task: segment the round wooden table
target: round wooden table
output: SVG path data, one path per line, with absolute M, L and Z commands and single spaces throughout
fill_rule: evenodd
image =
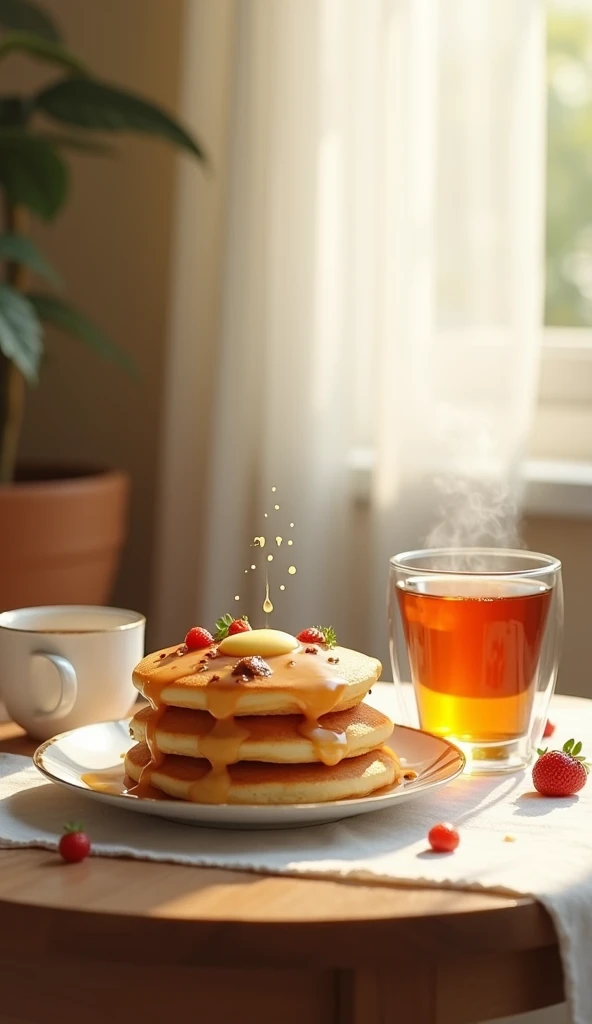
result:
M 120 859 L 91 858 L 76 866 L 63 865 L 55 853 L 19 849 L 0 852 L 0 1015 L 38 1024 L 117 1024 L 137 1020 L 143 1024 L 191 1020 L 206 1024 L 464 1024 L 544 1007 L 563 1000 L 563 984 L 555 932 L 546 911 L 532 899 L 510 899 L 491 894 L 276 877 Z M 34 746 L 15 725 L 1 725 L 0 750 L 31 754 Z

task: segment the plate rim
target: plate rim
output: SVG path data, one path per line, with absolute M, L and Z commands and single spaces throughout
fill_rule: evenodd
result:
M 274 807 L 297 814 L 300 810 L 310 812 L 326 808 L 333 808 L 362 806 L 366 807 L 374 801 L 377 805 L 406 792 L 406 786 L 392 788 L 388 787 L 386 792 L 331 801 L 320 801 L 312 803 L 270 804 L 219 804 L 197 803 L 188 801 L 143 797 L 140 802 L 144 805 L 154 805 L 163 810 L 189 805 L 194 808 L 197 816 L 200 811 L 211 813 L 212 808 L 227 808 L 233 811 L 240 809 L 253 812 Z M 138 804 L 138 798 L 122 794 L 107 794 L 55 776 L 43 764 L 43 756 L 50 747 L 84 729 L 107 725 L 121 724 L 128 725 L 133 716 L 123 719 L 112 719 L 77 727 L 57 734 L 42 742 L 33 753 L 33 763 L 38 771 L 53 784 L 66 786 L 79 793 L 90 792 L 95 798 L 109 797 L 109 802 L 121 801 L 122 806 L 130 807 Z M 451 775 L 430 782 L 428 788 L 435 788 L 448 783 L 459 777 L 466 767 L 466 756 L 458 746 L 442 736 L 413 726 L 394 723 L 393 730 L 400 729 L 410 733 L 425 735 L 442 743 L 451 751 L 456 753 L 459 765 Z

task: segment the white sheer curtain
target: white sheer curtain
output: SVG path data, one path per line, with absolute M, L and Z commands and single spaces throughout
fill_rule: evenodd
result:
M 217 230 L 221 245 L 206 266 L 217 271 L 205 300 L 210 336 L 202 335 L 187 293 L 198 288 L 204 255 L 188 186 L 181 189 L 178 235 L 184 258 L 175 286 L 160 528 L 157 617 L 163 640 L 174 622 L 206 621 L 235 608 L 262 623 L 263 575 L 267 566 L 275 611 L 269 622 L 293 631 L 318 621 L 334 624 L 343 641 L 386 657 L 384 595 L 388 556 L 430 538 L 448 542 L 499 541 L 512 531 L 516 473 L 530 425 L 536 388 L 542 284 L 544 61 L 543 12 L 537 0 L 195 0 L 186 49 L 190 61 L 214 46 L 207 27 L 222 16 L 225 28 L 218 41 L 227 75 L 214 97 L 226 126 L 219 139 Z M 200 127 L 196 99 L 188 82 L 186 114 Z M 196 421 L 190 398 L 207 411 L 207 425 Z M 264 553 L 248 545 L 261 534 L 268 538 Z

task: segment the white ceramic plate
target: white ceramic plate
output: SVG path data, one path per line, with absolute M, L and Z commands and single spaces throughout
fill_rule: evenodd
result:
M 402 801 L 415 798 L 457 777 L 464 769 L 465 759 L 461 751 L 446 740 L 409 727 L 396 726 L 389 742 L 406 766 L 417 771 L 417 778 L 400 785 L 386 788 L 368 797 L 322 803 L 284 805 L 280 806 L 252 805 L 210 805 L 163 799 L 156 800 L 101 792 L 90 788 L 83 780 L 84 774 L 119 765 L 123 773 L 121 756 L 134 742 L 129 736 L 128 719 L 83 727 L 57 736 L 43 743 L 34 754 L 34 764 L 51 782 L 83 792 L 90 798 L 121 808 L 198 826 L 247 829 L 286 828 L 325 823 L 387 808 Z

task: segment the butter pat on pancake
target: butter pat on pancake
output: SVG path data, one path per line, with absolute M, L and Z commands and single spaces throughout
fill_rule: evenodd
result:
M 295 764 L 325 761 L 325 747 L 329 750 L 328 763 L 335 764 L 342 759 L 360 755 L 384 744 L 392 732 L 393 724 L 386 716 L 368 705 L 361 703 L 350 710 L 329 713 L 319 719 L 318 726 L 323 735 L 310 738 L 302 734 L 303 716 L 245 716 L 240 719 L 240 727 L 246 734 L 238 749 L 237 760 Z M 171 707 L 166 709 L 156 728 L 155 743 L 161 753 L 199 758 L 207 756 L 208 747 L 203 747 L 204 737 L 211 736 L 214 719 L 206 712 Z M 146 734 L 146 725 L 152 710 L 146 707 L 135 715 L 130 725 L 130 732 L 136 741 L 144 742 Z M 341 742 L 331 744 L 332 736 L 344 738 Z M 331 756 L 332 750 L 336 745 L 336 756 Z
M 282 631 L 268 628 L 247 631 L 229 635 L 222 640 L 218 646 L 220 653 L 236 657 L 242 657 L 256 655 L 266 658 L 272 656 L 288 654 L 300 646 L 299 641 L 292 635 Z
M 384 747 L 371 752 L 343 760 L 339 765 L 330 767 L 320 764 L 265 764 L 258 762 L 241 762 L 229 767 L 230 782 L 225 802 L 231 804 L 273 805 L 324 802 L 365 796 L 402 779 L 403 770 L 397 756 L 388 748 Z M 150 770 L 150 784 L 173 798 L 200 803 L 221 802 L 212 800 L 207 778 L 211 768 L 207 761 L 186 757 L 167 755 L 161 765 Z M 134 782 L 138 782 L 142 771 L 151 762 L 147 746 L 142 743 L 130 748 L 125 757 L 125 771 Z
M 269 675 L 248 677 L 237 668 L 243 659 L 221 653 L 217 646 L 197 651 L 187 651 L 177 645 L 148 655 L 138 664 L 133 674 L 134 685 L 151 703 L 207 711 L 217 718 L 248 715 L 285 715 L 302 713 L 313 719 L 333 711 L 352 707 L 360 702 L 381 673 L 381 662 L 359 652 L 339 647 L 331 649 L 311 648 L 316 653 L 307 653 L 307 648 L 301 645 L 287 654 L 266 656 L 264 660 L 270 671 Z

